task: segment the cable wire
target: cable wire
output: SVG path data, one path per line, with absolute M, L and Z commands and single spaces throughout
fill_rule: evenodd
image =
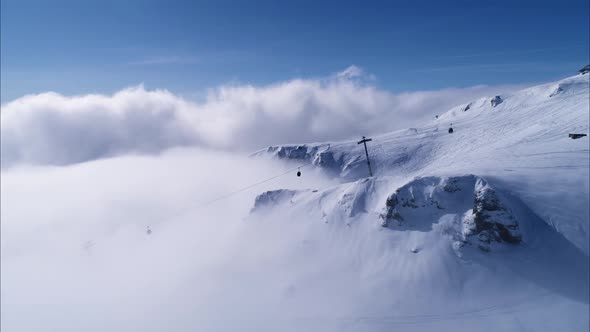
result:
M 259 185 L 270 181 L 290 173 L 296 170 L 307 166 L 313 163 L 310 161 L 293 168 L 288 170 L 283 173 L 274 176 L 239 189 L 218 197 L 212 200 L 206 202 L 200 205 L 200 207 L 204 207 L 209 205 L 213 203 L 230 197 L 234 195 L 252 188 Z

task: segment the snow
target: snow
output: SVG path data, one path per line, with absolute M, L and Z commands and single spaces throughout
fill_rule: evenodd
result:
M 509 191 L 517 194 L 533 211 L 585 253 L 589 255 L 589 186 L 590 148 L 587 137 L 576 140 L 568 139 L 568 133 L 589 133 L 589 85 L 588 76 L 577 75 L 554 83 L 550 83 L 502 95 L 503 102 L 494 107 L 489 103 L 494 97 L 484 98 L 469 103 L 469 110 L 465 111 L 465 105 L 458 106 L 441 115 L 435 120 L 422 126 L 372 137 L 373 141 L 369 143 L 369 152 L 373 169 L 377 176 L 394 176 L 407 180 L 417 176 L 472 174 L 484 177 L 493 184 L 509 187 Z M 303 152 L 296 158 L 310 161 L 346 182 L 367 176 L 367 168 L 362 145 L 356 145 L 356 139 L 350 141 L 273 147 L 255 153 L 259 157 L 269 153 L 277 158 L 294 159 L 288 154 L 280 154 L 276 152 L 296 149 Z M 448 134 L 447 130 L 452 122 L 454 134 Z
M 501 95 L 502 103 L 492 106 L 493 95 L 458 106 L 417 127 L 373 136 L 368 145 L 374 177 L 368 177 L 364 149 L 357 138 L 346 141 L 273 146 L 254 153 L 255 158 L 209 156 L 201 158 L 192 150 L 170 152 L 157 157 L 123 157 L 58 168 L 11 169 L 2 173 L 2 330 L 149 331 L 588 331 L 589 327 L 589 138 L 568 139 L 568 133 L 589 133 L 589 85 L 588 74 Z M 260 181 L 302 164 L 302 177 L 291 174 L 272 182 Z M 264 183 L 255 189 L 239 191 L 253 183 Z M 209 205 L 200 204 L 220 196 L 225 198 Z M 154 233 L 145 236 L 146 223 Z M 237 191 L 243 196 L 222 196 Z M 453 134 L 446 132 L 452 122 Z
M 310 242 L 337 242 L 350 256 L 355 265 L 349 273 L 360 276 L 363 285 L 371 285 L 379 306 L 364 300 L 354 315 L 361 316 L 352 330 L 367 331 L 391 330 L 396 327 L 409 331 L 440 330 L 517 331 L 588 330 L 589 316 L 589 146 L 587 137 L 577 140 L 568 139 L 568 133 L 589 133 L 589 76 L 576 76 L 556 82 L 502 95 L 502 102 L 490 103 L 494 98 L 483 98 L 450 110 L 431 122 L 417 127 L 372 137 L 370 155 L 375 177 L 367 178 L 367 166 L 362 147 L 351 141 L 273 147 L 253 154 L 258 157 L 271 156 L 278 159 L 308 161 L 341 181 L 340 185 L 317 192 L 299 191 L 287 202 L 278 202 L 268 215 L 270 221 L 288 209 L 290 215 L 304 215 L 310 229 L 303 237 Z M 297 157 L 276 151 L 298 151 Z M 449 135 L 446 130 L 451 124 L 455 131 Z
M 302 190 L 287 198 L 275 202 L 275 208 L 254 212 L 246 222 L 267 226 L 279 224 L 300 240 L 305 249 L 298 249 L 295 243 L 285 244 L 287 262 L 304 259 L 306 267 L 312 266 L 313 274 L 296 274 L 293 293 L 307 299 L 309 289 L 330 289 L 326 282 L 340 282 L 334 276 L 348 280 L 349 289 L 337 299 L 355 303 L 353 308 L 338 308 L 336 317 L 325 318 L 332 330 L 371 331 L 389 330 L 396 327 L 412 331 L 422 331 L 436 328 L 446 331 L 493 331 L 500 330 L 517 331 L 528 328 L 537 331 L 560 329 L 569 330 L 586 329 L 588 325 L 588 258 L 553 229 L 544 223 L 523 203 L 511 196 L 498 193 L 501 202 L 505 204 L 512 224 L 517 220 L 523 243 L 491 242 L 491 249 L 480 250 L 480 238 L 468 239 L 471 235 L 465 222 L 472 213 L 474 196 L 490 187 L 474 176 L 469 175 L 456 178 L 424 178 L 413 180 L 397 191 L 402 222 L 383 225 L 381 220 L 391 188 L 397 187 L 395 179 L 383 177 L 364 179 L 314 192 Z M 317 316 L 334 315 L 331 309 L 313 307 Z M 403 206 L 402 196 L 413 197 L 414 201 Z M 453 181 L 459 190 L 453 191 L 448 183 Z M 433 201 L 445 207 L 440 210 Z M 317 300 L 324 299 L 320 292 Z

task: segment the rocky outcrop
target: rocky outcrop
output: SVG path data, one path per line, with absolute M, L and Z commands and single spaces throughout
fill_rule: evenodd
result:
M 366 161 L 363 148 L 359 148 L 354 145 L 356 149 L 352 152 L 344 151 L 336 151 L 331 148 L 330 144 L 313 144 L 307 145 L 298 145 L 272 146 L 257 152 L 252 155 L 261 157 L 268 156 L 289 161 L 295 161 L 299 163 L 307 161 L 318 167 L 328 175 L 349 180 L 355 180 L 366 176 Z
M 285 159 L 289 159 L 302 160 L 314 158 L 317 153 L 319 148 L 320 147 L 316 146 L 311 147 L 306 145 L 296 145 L 292 146 L 272 146 L 267 149 L 266 152 L 274 155 L 280 158 Z
M 417 178 L 398 189 L 386 199 L 384 211 L 380 215 L 382 226 L 391 229 L 428 231 L 444 217 L 452 216 L 458 221 L 452 231 L 446 230 L 460 246 L 467 244 L 475 245 L 485 251 L 489 251 L 493 243 L 519 244 L 522 240 L 522 236 L 520 232 L 518 222 L 510 209 L 500 198 L 496 191 L 492 188 L 481 178 L 471 175 L 458 177 L 442 178 L 435 177 Z
M 491 99 L 491 106 L 494 107 L 495 107 L 503 102 L 503 99 L 499 96 L 495 96 L 495 97 Z
M 482 250 L 488 251 L 492 242 L 504 242 L 512 244 L 519 244 L 522 240 L 518 223 L 508 208 L 503 205 L 497 196 L 496 192 L 486 184 L 480 178 L 476 184 L 474 203 L 471 216 L 464 219 L 465 228 L 463 233 L 467 237 L 477 237 L 478 245 Z

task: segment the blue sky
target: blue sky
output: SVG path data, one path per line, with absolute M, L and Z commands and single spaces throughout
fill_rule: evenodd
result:
M 263 85 L 298 77 L 324 77 L 354 64 L 375 75 L 375 84 L 381 88 L 399 92 L 457 87 L 549 81 L 570 75 L 589 62 L 589 6 L 587 0 L 543 1 L 225 1 L 63 1 L 1 0 L 1 90 L 3 103 L 31 92 L 56 91 L 64 94 L 111 93 L 128 86 L 144 83 L 147 88 L 164 88 L 183 95 L 199 97 L 206 89 L 230 82 Z

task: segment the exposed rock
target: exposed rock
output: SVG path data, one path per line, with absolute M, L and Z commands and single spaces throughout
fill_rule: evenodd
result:
M 396 221 L 400 222 L 404 220 L 398 212 L 396 208 L 399 203 L 397 193 L 392 193 L 386 200 L 386 206 L 385 213 L 380 215 L 382 222 L 380 226 L 387 227 L 390 221 Z
M 403 229 L 427 231 L 435 225 L 445 234 L 450 234 L 452 238 L 457 244 L 457 248 L 461 248 L 466 244 L 473 244 L 485 251 L 490 251 L 493 243 L 519 244 L 522 240 L 518 223 L 511 211 L 500 199 L 496 191 L 487 184 L 483 179 L 471 175 L 458 177 L 444 178 L 429 177 L 425 178 L 417 178 L 399 188 L 386 199 L 384 211 L 380 215 L 383 227 L 394 229 Z M 439 221 L 446 225 L 438 225 Z M 473 205 L 468 204 L 473 201 Z
M 366 160 L 364 154 L 364 150 L 360 150 L 349 153 L 348 151 L 344 153 L 335 151 L 330 148 L 330 144 L 311 144 L 309 145 L 298 145 L 272 146 L 251 155 L 254 156 L 271 156 L 280 159 L 301 162 L 308 161 L 319 168 L 328 175 L 350 180 L 355 180 L 364 176 L 366 172 Z
M 514 218 L 509 210 L 502 205 L 497 196 L 495 191 L 485 184 L 481 184 L 482 180 L 478 180 L 478 185 L 483 187 L 475 192 L 475 197 L 473 211 L 475 228 L 475 232 L 480 238 L 480 242 L 482 236 L 486 238 L 484 242 L 488 243 L 492 241 L 501 242 L 506 242 L 514 244 L 520 243 L 522 239 L 517 222 Z
M 406 207 L 417 208 L 419 207 L 417 206 L 414 198 L 413 197 L 411 198 L 406 200 L 405 198 L 402 198 L 402 207 Z
M 313 159 L 313 164 L 316 165 L 323 167 L 325 169 L 330 170 L 334 170 L 338 168 L 339 164 L 335 158 L 333 152 L 328 150 L 329 151 L 324 151 L 316 154 L 314 161 Z
M 452 193 L 461 190 L 458 184 L 458 180 L 455 178 L 449 178 L 445 183 L 444 181 L 443 190 L 446 192 Z
M 277 156 L 281 158 L 290 159 L 305 159 L 314 154 L 316 149 L 310 149 L 304 145 L 299 145 L 297 146 L 287 146 L 269 147 L 267 151 L 273 153 Z
M 503 102 L 503 99 L 499 96 L 495 96 L 495 97 L 491 99 L 491 106 L 494 107 L 495 107 Z

